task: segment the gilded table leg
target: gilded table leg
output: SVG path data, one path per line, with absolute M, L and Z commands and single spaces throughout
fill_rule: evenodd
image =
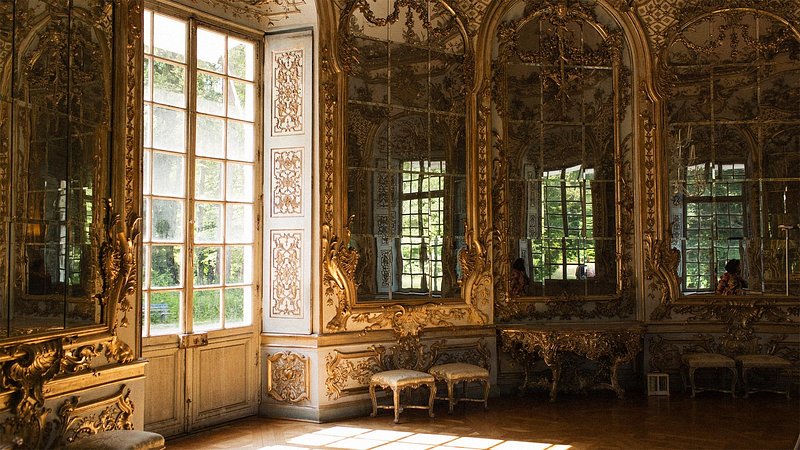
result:
M 432 418 L 434 417 L 434 410 L 433 412 L 434 403 L 436 392 L 436 387 L 435 383 L 433 383 L 429 385 L 428 384 L 430 393 L 429 400 L 428 409 L 429 413 L 429 417 Z M 450 408 L 452 413 L 452 405 Z
M 377 403 L 375 389 L 375 385 L 371 383 L 370 382 L 369 389 L 369 393 L 372 403 L 372 407 L 373 407 L 371 415 L 371 417 L 375 417 L 377 414 Z
M 561 361 L 555 361 L 553 365 L 549 365 L 551 370 L 553 379 L 552 382 L 550 396 L 550 402 L 555 402 L 556 401 L 558 385 L 560 378 L 561 372 L 562 370 Z
M 616 359 L 612 365 L 610 372 L 610 378 L 612 389 L 617 395 L 618 399 L 623 399 L 625 391 L 619 384 L 618 379 L 618 370 L 619 366 L 624 362 Z

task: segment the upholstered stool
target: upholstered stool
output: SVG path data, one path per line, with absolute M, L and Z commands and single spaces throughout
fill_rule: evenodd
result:
M 448 398 L 440 397 L 436 399 L 449 400 L 449 413 L 453 413 L 454 406 L 460 401 L 480 402 L 484 402 L 484 409 L 488 411 L 489 377 L 489 371 L 482 367 L 476 365 L 464 363 L 450 363 L 433 366 L 428 372 L 435 377 L 437 381 L 442 381 L 447 384 L 448 394 Z M 472 381 L 481 383 L 483 387 L 483 398 L 467 398 L 466 391 L 467 383 Z M 462 399 L 456 399 L 454 393 L 454 385 L 459 382 L 463 382 L 464 393 Z
M 682 356 L 683 365 L 687 368 L 692 391 L 692 396 L 694 399 L 696 392 L 707 390 L 714 390 L 726 393 L 730 393 L 735 398 L 735 387 L 737 378 L 736 365 L 734 360 L 724 355 L 713 353 L 689 353 Z M 730 390 L 719 388 L 697 388 L 695 382 L 695 371 L 698 369 L 726 369 L 730 371 L 732 376 L 732 381 Z
M 735 356 L 735 361 L 740 365 L 742 378 L 744 384 L 745 398 L 748 398 L 749 393 L 761 391 L 785 394 L 788 400 L 791 381 L 791 363 L 786 359 L 773 355 L 755 354 Z M 785 374 L 786 384 L 784 389 L 780 389 L 777 384 L 775 388 L 763 387 L 751 387 L 747 374 L 752 369 L 773 370 L 777 372 L 776 376 L 776 380 L 780 379 L 781 374 Z
M 405 408 L 412 409 L 427 409 L 430 417 L 434 417 L 433 408 L 436 390 L 435 379 L 432 375 L 421 371 L 404 369 L 399 369 L 380 372 L 376 373 L 371 377 L 369 385 L 369 393 L 372 401 L 373 409 L 371 416 L 375 418 L 378 409 L 394 409 L 394 422 L 399 424 L 399 415 Z M 413 389 L 421 386 L 427 386 L 430 392 L 428 405 L 412 405 L 400 406 L 400 393 L 405 389 Z M 392 389 L 393 393 L 393 406 L 378 406 L 375 391 L 376 387 Z
M 96 433 L 96 434 L 77 439 L 66 446 L 67 449 L 95 450 L 160 450 L 165 448 L 165 442 L 163 436 L 152 432 L 131 430 L 110 430 Z

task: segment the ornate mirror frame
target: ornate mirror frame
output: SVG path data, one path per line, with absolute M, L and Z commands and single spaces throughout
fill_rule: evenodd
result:
M 633 156 L 630 139 L 635 121 L 631 117 L 632 75 L 624 60 L 626 50 L 622 25 L 617 23 L 613 31 L 599 21 L 593 9 L 582 2 L 543 1 L 534 8 L 526 8 L 521 17 L 498 24 L 493 38 L 497 40 L 498 54 L 492 61 L 492 100 L 498 123 L 502 124 L 502 130 L 492 129 L 494 143 L 493 172 L 494 176 L 492 189 L 494 226 L 498 234 L 498 243 L 494 248 L 494 302 L 498 320 L 505 321 L 527 320 L 625 318 L 633 315 L 635 304 L 633 275 L 634 229 L 634 187 L 631 163 Z M 508 136 L 506 104 L 509 100 L 503 88 L 504 68 L 506 63 L 517 54 L 519 33 L 526 24 L 542 18 L 550 18 L 557 22 L 571 21 L 586 24 L 602 38 L 607 59 L 613 67 L 613 123 L 614 207 L 616 275 L 616 293 L 604 295 L 578 295 L 564 291 L 556 295 L 534 296 L 512 296 L 509 289 L 511 263 L 509 247 L 510 210 L 509 159 L 506 143 Z M 553 48 L 540 50 L 540 53 L 573 51 L 570 55 L 584 55 L 581 50 Z M 624 122 L 630 123 L 630 135 L 622 136 Z M 576 64 L 590 64 L 579 60 Z M 489 109 L 484 113 L 491 117 Z M 595 7 L 604 8 L 598 3 Z
M 450 325 L 454 322 L 486 324 L 491 320 L 492 277 L 488 259 L 492 236 L 488 189 L 474 189 L 489 184 L 489 163 L 487 155 L 486 122 L 475 114 L 477 98 L 474 83 L 474 50 L 465 24 L 467 20 L 446 0 L 432 0 L 454 16 L 465 44 L 464 67 L 467 90 L 466 95 L 466 173 L 467 181 L 465 246 L 458 255 L 461 272 L 458 298 L 442 299 L 434 305 L 417 301 L 400 304 L 393 302 L 359 301 L 355 274 L 360 254 L 350 244 L 350 223 L 359 217 L 348 217 L 347 192 L 347 146 L 346 137 L 347 107 L 347 74 L 356 55 L 352 53 L 353 47 L 347 41 L 350 14 L 361 8 L 370 9 L 367 0 L 351 0 L 344 2 L 320 2 L 321 29 L 329 33 L 320 39 L 333 44 L 322 48 L 320 77 L 321 169 L 320 187 L 322 294 L 324 300 L 322 321 L 324 329 L 330 332 L 346 331 L 356 328 L 388 327 L 394 314 L 399 310 L 423 312 L 421 320 L 431 324 Z M 394 0 L 390 9 L 396 11 L 409 7 L 407 0 Z M 385 18 L 376 18 L 376 23 L 385 22 Z
M 727 296 L 713 294 L 687 295 L 682 291 L 678 268 L 682 256 L 680 251 L 673 247 L 673 236 L 669 208 L 670 203 L 669 166 L 672 151 L 668 145 L 668 131 L 656 125 L 668 123 L 666 100 L 671 89 L 667 57 L 670 47 L 679 35 L 697 22 L 718 14 L 735 13 L 748 13 L 765 16 L 785 26 L 793 37 L 800 43 L 800 30 L 792 24 L 800 20 L 800 11 L 792 0 L 771 2 L 763 7 L 753 7 L 752 2 L 715 0 L 694 5 L 690 4 L 678 10 L 671 27 L 666 30 L 664 38 L 656 42 L 657 66 L 654 70 L 655 85 L 643 87 L 641 92 L 644 109 L 642 116 L 642 143 L 646 173 L 646 214 L 644 252 L 645 278 L 651 282 L 650 296 L 658 295 L 655 308 L 650 311 L 649 319 L 657 321 L 670 319 L 673 312 L 687 316 L 692 320 L 721 320 L 728 323 L 728 333 L 746 339 L 752 338 L 752 324 L 759 321 L 788 322 L 790 317 L 800 315 L 800 298 L 796 295 L 772 295 L 765 297 L 759 295 Z
M 44 445 L 46 420 L 49 410 L 44 407 L 44 384 L 55 378 L 92 372 L 94 366 L 109 364 L 124 364 L 134 361 L 139 355 L 121 337 L 138 341 L 138 330 L 122 333 L 122 329 L 136 322 L 128 313 L 135 314 L 135 295 L 138 289 L 138 236 L 140 197 L 139 174 L 140 170 L 142 62 L 141 50 L 142 0 L 114 0 L 112 10 L 104 17 L 111 22 L 113 48 L 111 104 L 111 133 L 110 154 L 106 157 L 111 169 L 106 182 L 111 186 L 111 197 L 105 201 L 104 235 L 96 237 L 99 259 L 96 263 L 99 268 L 101 290 L 93 296 L 103 308 L 102 324 L 49 332 L 39 335 L 18 336 L 0 341 L 0 364 L 3 376 L 0 382 L 0 409 L 14 414 L 3 422 L 4 432 L 11 436 L 22 436 L 26 445 Z M 0 133 L 7 135 L 13 131 L 4 111 L 0 111 Z M 0 174 L 0 183 L 6 200 L 10 187 L 8 174 Z M 0 9 L 0 19 L 13 23 L 13 8 Z M 6 58 L 13 54 L 13 48 L 0 47 L 0 57 Z M 8 157 L 10 149 L 0 147 L 0 157 Z M 103 354 L 105 361 L 98 359 Z

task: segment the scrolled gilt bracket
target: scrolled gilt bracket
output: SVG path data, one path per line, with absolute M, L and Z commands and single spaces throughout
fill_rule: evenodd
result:
M 105 345 L 105 353 L 108 358 L 123 363 L 132 361 L 135 357 L 130 347 L 118 338 L 117 333 L 118 328 L 123 328 L 129 325 L 127 313 L 133 308 L 128 297 L 136 293 L 138 264 L 136 250 L 139 237 L 139 228 L 141 219 L 133 213 L 129 214 L 124 229 L 120 231 L 118 226 L 120 222 L 120 215 L 113 212 L 113 205 L 111 199 L 106 200 L 106 221 L 105 238 L 100 247 L 100 270 L 103 286 L 102 292 L 96 295 L 97 300 L 109 311 L 108 317 L 112 339 Z M 121 312 L 121 318 L 117 316 Z
M 433 303 L 428 303 L 418 306 L 407 306 L 396 304 L 382 307 L 380 312 L 358 314 L 353 317 L 355 322 L 365 322 L 369 324 L 362 330 L 362 334 L 375 329 L 391 326 L 398 338 L 404 338 L 410 336 L 418 336 L 426 325 L 444 327 L 453 326 L 451 320 L 462 319 L 465 314 L 464 309 L 444 309 L 441 304 Z
M 486 247 L 484 243 L 487 240 L 479 241 L 473 240 L 464 248 L 459 251 L 458 257 L 462 272 L 459 284 L 471 319 L 483 325 L 489 323 L 489 318 L 479 307 L 485 303 L 492 304 L 492 285 L 493 281 Z M 472 235 L 467 227 L 466 236 Z
M 645 276 L 647 280 L 651 280 L 654 286 L 659 289 L 661 294 L 659 304 L 651 313 L 651 320 L 661 320 L 670 318 L 673 305 L 672 303 L 679 293 L 679 285 L 680 281 L 677 275 L 677 270 L 680 259 L 680 250 L 671 247 L 671 240 L 660 240 L 649 233 L 645 238 L 644 246 L 645 262 Z
M 336 314 L 325 327 L 330 331 L 344 331 L 347 327 L 347 323 L 352 313 L 349 299 L 356 298 L 358 285 L 355 281 L 355 273 L 359 258 L 358 251 L 349 246 L 350 236 L 350 230 L 349 223 L 344 232 L 344 240 L 338 237 L 330 224 L 324 224 L 322 228 L 323 270 L 323 286 L 326 303 L 336 308 Z

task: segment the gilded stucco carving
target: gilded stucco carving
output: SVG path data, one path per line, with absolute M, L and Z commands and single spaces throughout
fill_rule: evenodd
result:
M 272 217 L 302 215 L 302 175 L 303 171 L 302 162 L 303 148 L 293 149 L 272 149 L 272 176 L 271 180 L 272 194 Z
M 293 49 L 273 53 L 273 109 L 272 132 L 273 136 L 301 133 L 303 132 L 303 87 L 304 57 L 302 49 Z
M 310 399 L 310 360 L 307 356 L 291 352 L 277 352 L 267 357 L 267 393 L 278 401 L 290 403 L 297 403 L 301 401 Z
M 278 231 L 274 230 L 270 232 L 271 256 L 270 279 L 271 283 L 270 316 L 275 317 L 302 317 L 303 313 L 302 302 L 302 277 L 298 275 L 302 273 L 301 259 L 302 253 L 302 231 Z
M 326 356 L 326 390 L 328 398 L 335 400 L 344 395 L 352 394 L 359 391 L 365 391 L 371 377 L 374 373 L 384 370 L 380 363 L 379 348 L 371 347 L 366 351 L 346 352 L 335 350 Z M 380 350 L 384 351 L 383 346 Z
M 353 314 L 353 322 L 367 324 L 363 332 L 381 328 L 391 327 L 399 337 L 420 335 L 425 326 L 445 327 L 454 325 L 451 321 L 465 317 L 464 309 L 444 309 L 440 304 L 429 303 L 419 306 L 406 306 L 399 304 L 382 306 L 380 311 Z
M 331 320 L 327 323 L 326 328 L 330 331 L 345 331 L 352 312 L 350 302 L 357 294 L 357 285 L 354 279 L 359 257 L 359 252 L 349 246 L 350 236 L 349 227 L 345 232 L 345 238 L 341 240 L 334 234 L 330 225 L 326 224 L 322 226 L 323 271 L 323 287 L 326 304 L 335 307 L 336 311 Z
M 132 416 L 134 411 L 134 405 L 130 398 L 131 390 L 123 385 L 116 394 L 103 398 L 80 404 L 80 397 L 76 396 L 66 400 L 58 410 L 58 435 L 62 438 L 67 445 L 84 436 L 93 435 L 103 431 L 118 430 L 133 430 Z M 89 411 L 103 409 L 95 414 L 87 414 Z
M 646 279 L 652 281 L 650 292 L 651 297 L 655 295 L 655 290 L 661 291 L 657 307 L 651 313 L 651 319 L 658 320 L 669 318 L 671 311 L 671 302 L 679 291 L 677 272 L 680 261 L 680 252 L 672 247 L 671 240 L 661 240 L 654 238 L 652 234 L 647 234 L 645 238 L 644 246 L 645 274 Z
M 236 19 L 240 19 L 252 21 L 267 27 L 279 24 L 281 20 L 287 19 L 291 16 L 302 14 L 307 4 L 305 0 L 227 0 L 223 2 L 216 0 L 187 0 L 202 9 L 224 13 Z

